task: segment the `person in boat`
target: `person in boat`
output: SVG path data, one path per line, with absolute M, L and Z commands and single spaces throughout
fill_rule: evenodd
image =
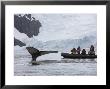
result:
M 91 45 L 90 50 L 88 53 L 90 55 L 95 55 L 94 47 L 95 46 Z
M 74 48 L 70 51 L 73 53 L 70 54 L 76 54 L 77 51 L 76 48 Z
M 83 49 L 81 54 L 84 55 L 86 55 L 86 51 L 87 50 Z
M 80 54 L 81 49 L 79 45 L 77 49 L 77 54 Z

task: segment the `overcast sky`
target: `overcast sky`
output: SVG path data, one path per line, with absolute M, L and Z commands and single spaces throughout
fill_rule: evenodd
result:
M 39 28 L 40 32 L 38 35 L 39 36 L 34 37 L 35 40 L 44 41 L 42 42 L 46 41 L 57 40 L 74 39 L 81 39 L 86 36 L 93 36 L 98 37 L 96 36 L 97 32 L 97 15 L 95 14 L 32 14 L 32 16 L 36 18 L 38 20 L 39 20 L 42 25 L 43 26 Z M 14 35 L 16 36 L 14 37 L 22 41 L 25 40 L 29 40 L 29 38 L 26 34 L 18 32 L 15 28 Z M 31 39 L 33 39 L 32 37 Z
M 72 39 L 77 39 L 81 38 L 85 36 L 89 36 L 91 35 L 96 36 L 97 31 L 96 27 L 97 29 L 97 15 L 95 14 L 33 14 L 32 16 L 39 20 L 41 22 L 42 26 L 40 29 L 40 32 L 38 36 L 36 37 L 34 37 L 41 41 L 57 40 Z

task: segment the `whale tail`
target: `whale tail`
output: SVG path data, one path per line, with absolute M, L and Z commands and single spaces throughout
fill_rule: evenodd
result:
M 33 47 L 26 47 L 26 48 L 31 55 L 37 53 L 41 52 L 37 49 Z
M 36 61 L 36 59 L 39 55 L 40 57 L 40 51 L 37 49 L 33 47 L 26 47 L 26 48 L 31 55 L 32 57 L 32 61 Z
M 31 55 L 32 57 L 32 61 L 36 61 L 36 59 L 39 55 L 40 56 L 51 53 L 58 53 L 58 51 L 40 51 L 37 49 L 33 47 L 26 47 L 26 48 Z
M 41 55 L 43 55 L 51 53 L 58 53 L 58 51 L 40 51 Z

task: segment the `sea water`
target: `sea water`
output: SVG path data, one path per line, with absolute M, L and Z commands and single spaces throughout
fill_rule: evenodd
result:
M 96 76 L 97 74 L 97 59 L 66 59 L 62 57 L 60 52 L 58 53 L 53 53 L 44 55 L 37 58 L 36 61 L 40 63 L 40 65 L 33 65 L 30 63 L 32 59 L 30 54 L 27 52 L 22 51 L 20 52 L 21 51 L 17 52 L 17 50 L 14 55 L 14 75 L 17 76 Z

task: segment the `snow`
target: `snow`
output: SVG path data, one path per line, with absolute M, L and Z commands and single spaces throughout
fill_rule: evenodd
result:
M 20 33 L 15 27 L 14 29 L 14 37 L 19 40 L 23 42 L 25 40 L 30 38 L 24 33 Z
M 84 37 L 86 38 L 78 39 L 72 39 L 58 40 L 47 41 L 45 42 L 34 40 L 34 39 L 27 43 L 27 46 L 31 46 L 36 48 L 40 50 L 55 50 L 61 52 L 70 52 L 70 51 L 73 47 L 78 48 L 76 47 L 80 46 L 82 50 L 84 48 L 89 48 L 91 45 L 92 43 L 93 45 L 96 44 L 96 38 L 92 37 Z M 97 47 L 94 48 L 97 49 Z
M 32 14 L 33 18 L 34 17 L 41 22 L 42 26 L 40 29 L 40 34 L 39 32 L 38 36 L 34 36 L 31 38 L 29 38 L 26 34 L 22 33 L 20 33 L 15 27 L 14 30 L 14 34 L 15 38 L 19 39 L 21 41 L 27 45 L 25 46 L 31 46 L 41 50 L 47 50 L 47 49 L 51 50 L 56 50 L 61 51 L 65 49 L 65 51 L 69 50 L 74 47 L 80 46 L 86 48 L 90 47 L 91 44 L 95 45 L 97 40 L 97 30 L 96 32 L 97 26 L 97 15 L 95 14 Z M 68 47 L 67 48 L 67 49 L 64 48 Z
M 32 16 L 33 16 L 41 22 L 42 26 L 40 29 L 40 33 L 39 34 L 36 38 L 41 41 L 60 40 L 69 39 L 73 38 L 71 39 L 79 39 L 85 36 L 91 36 L 89 35 L 96 36 L 96 31 L 97 19 L 96 21 L 97 15 L 95 14 L 32 14 Z

